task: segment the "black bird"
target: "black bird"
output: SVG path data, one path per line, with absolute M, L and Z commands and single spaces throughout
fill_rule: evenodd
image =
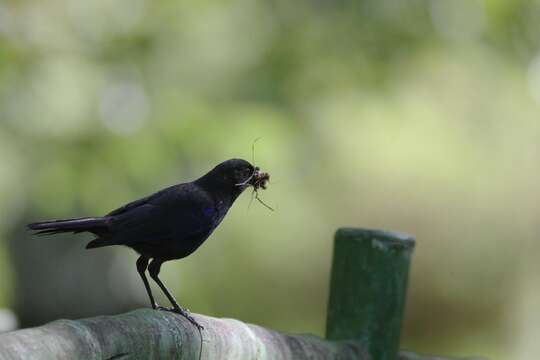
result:
M 266 188 L 266 183 L 269 179 L 269 174 L 263 172 L 243 159 L 232 159 L 223 162 L 195 181 L 176 185 L 166 188 L 151 195 L 129 203 L 103 216 L 38 222 L 27 225 L 32 230 L 36 230 L 36 234 L 47 235 L 68 232 L 76 233 L 87 232 L 94 233 L 98 237 L 89 242 L 85 248 L 89 249 L 113 245 L 124 245 L 130 247 L 140 254 L 136 266 L 154 309 L 174 311 L 189 319 L 196 327 L 202 327 L 179 305 L 158 276 L 161 266 L 165 261 L 183 258 L 194 252 L 209 236 L 220 223 L 238 196 L 248 187 L 253 187 L 255 193 L 260 188 Z M 153 296 L 149 283 L 145 274 L 146 269 L 172 304 L 173 308 L 165 308 L 158 305 Z

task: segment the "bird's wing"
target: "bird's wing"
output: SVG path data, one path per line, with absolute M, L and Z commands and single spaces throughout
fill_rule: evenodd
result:
M 105 216 L 115 216 L 123 214 L 138 207 L 142 206 L 159 197 L 170 190 L 173 186 L 168 188 L 164 189 L 153 194 L 133 201 L 122 206 L 110 212 Z
M 146 204 L 150 196 L 149 196 L 131 202 L 116 209 L 107 214 L 106 216 L 112 216 L 119 215 L 142 205 Z
M 141 243 L 175 240 L 176 241 L 195 236 L 202 235 L 210 230 L 212 226 L 212 218 L 206 215 L 204 210 L 209 200 L 194 191 L 186 191 L 181 188 L 170 188 L 146 198 L 138 200 L 112 212 L 112 231 L 116 242 L 126 245 Z

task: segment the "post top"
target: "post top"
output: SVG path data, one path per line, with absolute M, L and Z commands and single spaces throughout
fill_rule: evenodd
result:
M 413 236 L 401 233 L 382 230 L 347 227 L 342 227 L 337 230 L 335 236 L 335 240 L 342 239 L 371 240 L 383 241 L 388 246 L 404 248 L 410 249 L 414 248 L 415 240 Z

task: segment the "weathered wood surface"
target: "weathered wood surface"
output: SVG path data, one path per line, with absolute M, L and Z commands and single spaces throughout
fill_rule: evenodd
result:
M 220 319 L 199 315 L 193 315 L 205 328 L 201 333 L 189 322 L 179 315 L 147 309 L 142 309 L 124 314 L 113 316 L 103 316 L 79 320 L 58 320 L 43 326 L 6 333 L 0 335 L 0 360 L 70 360 L 74 359 L 97 360 L 150 360 L 155 359 L 200 360 L 301 360 L 305 359 L 316 360 L 372 360 L 360 344 L 350 341 L 327 341 L 312 335 L 286 335 L 254 325 L 246 324 L 234 319 Z M 425 357 L 403 351 L 398 360 L 450 360 L 437 357 Z M 203 340 L 201 349 L 201 334 Z
M 361 346 L 353 342 L 330 342 L 311 335 L 286 335 L 254 325 L 246 324 L 234 319 L 219 319 L 198 315 L 194 316 L 205 328 L 201 333 L 188 321 L 176 314 L 145 309 L 114 316 L 103 316 L 79 320 L 59 320 L 40 327 L 16 331 L 0 335 L 0 360 L 16 360 L 29 359 L 44 360 L 83 359 L 87 360 L 122 359 L 177 359 L 182 360 L 203 359 L 207 360 L 232 359 L 238 360 L 259 359 L 292 360 L 313 359 L 349 359 L 370 360 Z

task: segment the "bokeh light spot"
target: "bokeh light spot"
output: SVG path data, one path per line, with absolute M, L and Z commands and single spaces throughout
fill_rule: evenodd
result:
M 100 108 L 101 119 L 106 128 L 115 133 L 121 135 L 130 135 L 142 128 L 149 113 L 149 101 L 142 85 L 136 82 L 128 81 L 109 84 L 105 89 L 101 97 Z

